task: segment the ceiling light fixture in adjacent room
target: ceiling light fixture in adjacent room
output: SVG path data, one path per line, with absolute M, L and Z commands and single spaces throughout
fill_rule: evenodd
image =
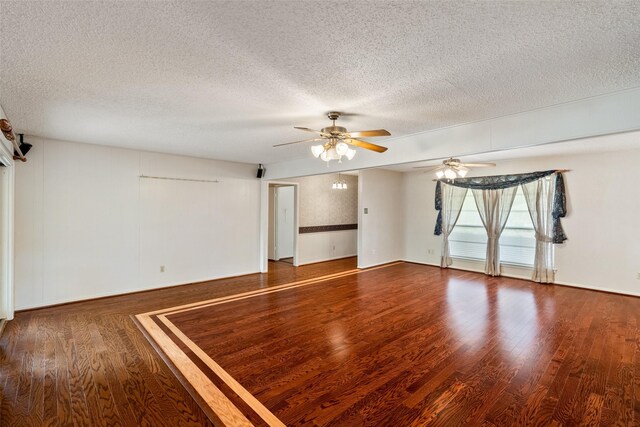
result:
M 332 189 L 336 190 L 337 189 L 342 190 L 346 190 L 348 187 L 346 182 L 342 180 L 340 174 L 338 174 L 338 180 L 333 183 L 332 188 Z

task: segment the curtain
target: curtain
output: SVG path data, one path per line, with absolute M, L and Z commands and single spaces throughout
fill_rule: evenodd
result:
M 486 190 L 474 189 L 472 190 L 477 207 L 488 237 L 486 252 L 485 273 L 492 276 L 498 276 L 501 274 L 500 263 L 500 253 L 499 242 L 500 236 L 506 224 L 516 194 L 517 186 L 507 188 Z
M 559 176 L 555 174 L 550 176 L 522 185 L 523 190 L 533 225 L 536 236 L 536 245 L 532 280 L 541 283 L 554 283 L 553 247 L 554 239 L 554 229 L 559 226 L 558 216 L 564 216 L 564 208 L 562 212 L 554 212 L 554 207 L 556 199 L 556 181 Z
M 435 204 L 435 209 L 441 211 L 441 190 L 442 184 L 470 189 L 487 190 L 491 190 L 509 188 L 527 184 L 552 175 L 556 176 L 555 185 L 555 191 L 553 211 L 554 219 L 554 227 L 553 242 L 559 244 L 564 242 L 567 238 L 562 227 L 561 220 L 566 214 L 566 202 L 564 181 L 561 173 L 556 170 L 547 170 L 528 173 L 518 174 L 476 177 L 464 178 L 457 178 L 453 180 L 444 179 L 438 180 L 436 185 Z M 436 223 L 434 234 L 440 235 L 442 226 L 442 217 L 439 211 Z
M 441 195 L 440 210 L 439 216 L 441 216 L 440 227 L 440 231 L 443 237 L 443 242 L 441 256 L 441 267 L 446 268 L 452 264 L 452 260 L 450 255 L 448 238 L 459 218 L 463 203 L 468 190 L 466 188 L 456 187 L 449 185 L 442 185 L 440 191 Z

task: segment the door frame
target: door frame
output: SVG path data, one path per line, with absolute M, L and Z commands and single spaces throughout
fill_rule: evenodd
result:
M 0 215 L 0 291 L 1 295 L 0 302 L 0 319 L 12 320 L 14 316 L 14 189 L 15 163 L 13 160 L 13 152 L 8 149 L 5 144 L 3 137 L 0 140 L 0 156 L 2 163 L 6 165 L 2 170 L 7 174 L 0 181 L 0 185 L 2 189 L 0 193 L 0 208 L 2 211 Z
M 273 206 L 270 206 L 270 213 L 272 213 L 274 221 L 273 228 L 274 257 L 273 258 L 276 262 L 283 258 L 279 252 L 279 222 L 279 209 L 280 205 L 279 192 L 278 190 L 282 188 L 292 188 L 294 192 L 294 197 L 293 201 L 294 209 L 295 214 L 295 187 L 287 185 L 279 185 L 273 187 L 274 191 Z M 295 224 L 293 224 L 294 229 L 293 232 L 293 238 L 295 239 L 296 230 L 295 229 Z M 293 244 L 292 246 L 292 254 L 293 252 Z M 270 186 L 270 192 L 272 187 Z
M 260 183 L 261 188 L 260 207 L 260 235 L 259 239 L 260 251 L 260 255 L 259 264 L 261 273 L 266 273 L 268 270 L 268 246 L 269 242 L 268 235 L 269 223 L 268 218 L 269 211 L 272 207 L 269 202 L 269 188 L 270 184 L 294 187 L 294 231 L 293 254 L 293 265 L 298 267 L 299 249 L 299 183 L 295 182 L 274 180 L 276 181 L 262 180 Z

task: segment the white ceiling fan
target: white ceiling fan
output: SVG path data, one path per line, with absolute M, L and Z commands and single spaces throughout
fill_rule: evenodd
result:
M 442 161 L 442 165 L 434 166 L 418 166 L 413 168 L 417 169 L 430 168 L 426 171 L 435 171 L 436 175 L 438 179 L 445 178 L 449 179 L 464 178 L 471 169 L 472 168 L 491 167 L 495 167 L 496 163 L 463 163 L 459 159 L 451 157 Z

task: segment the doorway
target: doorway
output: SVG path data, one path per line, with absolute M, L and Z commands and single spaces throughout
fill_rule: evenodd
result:
M 296 253 L 297 225 L 296 193 L 297 185 L 277 184 L 269 184 L 269 207 L 268 230 L 268 260 L 283 262 L 293 265 L 297 265 Z

